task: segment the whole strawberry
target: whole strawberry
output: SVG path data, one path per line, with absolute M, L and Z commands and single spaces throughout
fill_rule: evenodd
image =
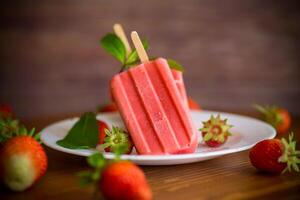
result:
M 188 101 L 189 109 L 192 110 L 201 110 L 201 108 L 199 104 L 191 97 L 188 97 Z
M 104 139 L 106 135 L 105 130 L 110 128 L 108 126 L 105 122 L 104 122 L 100 120 L 97 120 L 98 124 L 99 138 L 99 144 L 103 144 L 104 143 Z
M 152 198 L 152 192 L 148 184 L 145 176 L 142 170 L 137 166 L 133 163 L 129 161 L 124 161 L 120 160 L 120 155 L 125 149 L 122 147 L 117 150 L 115 156 L 115 160 L 111 161 L 107 161 L 102 154 L 96 153 L 88 157 L 88 162 L 90 166 L 94 168 L 94 171 L 88 171 L 79 173 L 81 185 L 86 185 L 92 183 L 96 183 L 96 190 L 95 195 L 99 190 L 101 192 L 101 196 L 108 200 L 151 200 Z
M 296 143 L 293 139 L 293 134 L 290 134 L 288 143 L 283 137 L 281 140 L 277 139 L 270 139 L 264 140 L 258 143 L 250 150 L 249 157 L 252 164 L 255 167 L 259 170 L 270 173 L 274 173 L 276 174 L 283 173 L 287 171 L 295 170 L 295 171 L 299 172 L 298 164 L 300 163 L 299 155 L 300 157 L 300 151 L 296 151 Z
M 128 200 L 150 200 L 152 197 L 151 191 L 147 182 L 144 174 L 140 168 L 131 162 L 127 161 L 118 161 L 108 165 L 103 171 L 99 183 L 99 187 L 104 197 L 109 200 L 115 200 L 119 199 Z
M 0 119 L 2 119 L 11 118 L 13 115 L 12 107 L 8 104 L 0 104 Z
M 263 120 L 270 124 L 271 125 L 275 128 L 278 134 L 283 134 L 287 133 L 291 125 L 291 117 L 289 113 L 286 109 L 275 106 L 265 106 L 255 105 L 255 108 L 262 114 Z
M 98 110 L 98 112 L 106 113 L 107 112 L 114 112 L 118 111 L 118 109 L 115 103 L 111 102 L 111 103 L 106 104 L 102 106 L 99 106 L 97 110 Z
M 22 135 L 16 136 L 6 141 L 1 148 L 0 157 L 0 176 L 4 184 L 9 188 L 14 191 L 22 191 L 32 186 L 36 182 L 45 174 L 47 167 L 47 157 L 40 143 L 32 136 L 33 132 L 32 130 L 29 135 Z
M 228 137 L 232 135 L 229 130 L 229 129 L 234 126 L 227 124 L 227 119 L 222 120 L 219 114 L 216 118 L 212 115 L 208 121 L 204 122 L 203 123 L 203 128 L 199 129 L 202 133 L 203 140 L 208 146 L 213 147 L 218 147 L 226 142 Z
M 133 148 L 133 143 L 129 135 L 126 131 L 119 128 L 113 126 L 111 130 L 109 130 L 107 125 L 104 122 L 98 121 L 99 131 L 99 142 L 100 144 L 97 149 L 102 150 L 106 152 L 113 152 L 117 149 L 123 146 L 127 146 L 125 147 L 127 148 L 124 153 L 129 154 L 130 154 Z

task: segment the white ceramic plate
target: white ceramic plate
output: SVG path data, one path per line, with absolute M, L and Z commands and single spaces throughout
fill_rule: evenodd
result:
M 229 123 L 235 126 L 231 130 L 233 134 L 223 146 L 216 148 L 211 148 L 200 142 L 197 151 L 191 154 L 165 155 L 137 155 L 135 151 L 128 155 L 123 155 L 122 159 L 130 160 L 141 165 L 168 165 L 190 163 L 211 159 L 220 156 L 245 150 L 250 148 L 259 141 L 275 137 L 276 133 L 275 129 L 269 125 L 259 120 L 244 116 L 233 114 L 211 111 L 190 111 L 192 119 L 197 129 L 202 127 L 202 121 L 205 121 L 209 119 L 211 115 L 221 114 L 221 118 L 227 118 Z M 68 149 L 57 145 L 56 142 L 64 137 L 72 126 L 79 118 L 74 118 L 72 119 L 67 119 L 53 124 L 42 130 L 41 139 L 45 144 L 51 148 L 67 153 L 83 156 L 89 156 L 96 151 L 93 149 Z M 119 113 L 115 112 L 116 113 L 99 114 L 97 118 L 104 121 L 111 127 L 112 125 L 125 128 Z M 105 157 L 108 159 L 112 159 L 114 155 L 110 153 L 105 153 Z

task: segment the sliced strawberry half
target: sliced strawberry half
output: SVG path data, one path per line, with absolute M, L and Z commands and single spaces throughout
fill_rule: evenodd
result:
M 217 147 L 223 144 L 227 141 L 228 136 L 232 135 L 229 131 L 230 128 L 234 126 L 227 124 L 227 119 L 222 120 L 219 114 L 216 118 L 212 115 L 208 121 L 204 122 L 203 123 L 203 128 L 199 129 L 202 133 L 202 136 L 204 141 L 208 146 L 213 147 Z

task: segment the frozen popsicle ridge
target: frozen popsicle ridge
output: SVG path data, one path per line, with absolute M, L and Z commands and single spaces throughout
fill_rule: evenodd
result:
M 116 35 L 120 38 L 124 45 L 126 50 L 126 55 L 128 56 L 132 51 L 131 47 L 129 43 L 124 30 L 121 24 L 117 23 L 115 24 L 114 24 L 113 28 Z
M 173 150 L 174 144 L 177 148 L 181 148 L 176 137 L 173 127 L 172 127 L 164 109 L 159 95 L 156 91 L 152 82 L 149 74 L 146 70 L 150 68 L 146 66 L 131 70 L 130 69 L 129 73 L 134 85 L 136 85 L 136 93 L 139 98 L 148 119 L 151 123 L 150 124 L 154 131 L 153 133 L 155 134 L 159 141 L 163 151 L 169 152 Z M 171 138 L 164 137 L 162 130 L 171 133 Z M 145 75 L 143 76 L 139 76 L 140 73 Z M 147 87 L 147 89 L 144 88 Z
M 166 84 L 164 85 L 173 105 L 176 109 L 177 113 L 173 113 L 171 114 L 169 119 L 174 119 L 172 118 L 171 117 L 172 115 L 176 115 L 179 117 L 175 119 L 180 119 L 182 124 L 184 125 L 185 130 L 181 130 L 186 134 L 187 139 L 190 140 L 192 139 L 191 135 L 194 135 L 189 131 L 193 130 L 192 123 L 189 117 L 188 110 L 183 106 L 185 106 L 184 101 L 180 98 L 182 98 L 180 93 L 176 86 L 175 82 L 169 81 L 167 80 L 173 78 L 173 76 L 171 72 L 167 66 L 168 66 L 167 61 L 164 59 L 160 58 L 155 61 L 155 68 L 158 72 L 156 74 L 160 75 L 161 79 L 164 79 Z M 175 129 L 179 129 L 180 128 L 176 126 L 181 122 L 176 121 L 172 123 L 172 124 Z M 184 138 L 180 137 L 178 141 L 185 141 Z M 177 136 L 182 136 L 182 134 L 177 134 Z M 169 106 L 170 105 L 166 104 L 165 107 Z
M 139 122 L 140 120 L 140 116 L 138 116 L 135 112 L 135 110 L 138 106 L 133 107 L 135 102 L 131 95 L 127 95 L 127 93 L 135 89 L 134 88 L 127 85 L 131 82 L 130 81 L 128 75 L 125 74 L 127 73 L 123 73 L 122 76 L 116 75 L 111 82 L 111 86 L 112 92 L 114 97 L 118 99 L 122 99 L 122 101 L 116 101 L 118 107 L 122 108 L 126 108 L 126 110 L 121 109 L 121 114 L 126 115 L 130 115 L 133 117 L 130 119 L 125 117 L 123 119 L 127 129 L 131 130 L 135 129 L 138 131 L 132 132 L 131 133 L 131 137 L 134 138 L 135 145 L 138 152 L 141 153 L 147 154 L 151 152 L 150 148 L 147 141 L 146 142 L 145 137 L 140 137 L 135 133 L 141 133 L 143 128 Z M 116 86 L 118 88 L 118 92 L 113 92 L 116 90 Z M 143 149 L 143 152 L 140 152 L 139 149 Z M 126 90 L 124 86 L 126 86 Z

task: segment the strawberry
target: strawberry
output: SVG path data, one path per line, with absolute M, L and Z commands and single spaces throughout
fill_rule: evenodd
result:
M 103 144 L 104 143 L 104 139 L 106 136 L 105 129 L 108 129 L 109 128 L 107 124 L 105 122 L 98 120 L 97 119 L 98 124 L 99 136 L 99 144 Z
M 277 174 L 282 173 L 289 171 L 295 170 L 295 171 L 299 172 L 298 164 L 300 163 L 299 155 L 300 157 L 300 151 L 296 151 L 296 143 L 293 139 L 293 135 L 292 132 L 289 136 L 289 140 L 288 142 L 283 137 L 281 140 L 277 139 L 270 139 L 264 140 L 258 143 L 250 150 L 249 157 L 252 164 L 257 169 L 265 172 Z
M 13 114 L 12 107 L 8 104 L 0 104 L 0 119 L 3 118 L 1 119 L 11 118 Z
M 129 161 L 121 161 L 120 156 L 124 148 L 117 149 L 115 159 L 112 161 L 108 161 L 104 158 L 103 154 L 96 153 L 88 157 L 87 161 L 90 166 L 95 169 L 92 171 L 87 171 L 79 173 L 81 185 L 86 185 L 92 183 L 96 184 L 96 190 L 95 194 L 100 191 L 102 197 L 108 200 L 116 200 L 120 199 L 127 200 L 152 200 L 152 192 L 148 184 L 145 176 L 142 170 L 137 166 L 133 163 Z
M 35 139 L 37 138 L 32 137 L 33 131 L 31 131 L 29 135 L 22 135 L 16 136 L 12 138 L 5 142 L 1 149 L 0 156 L 0 176 L 3 182 L 6 186 L 12 190 L 17 191 L 23 191 L 30 187 L 34 184 L 45 174 L 47 167 L 47 157 L 40 143 Z
M 99 122 L 99 129 L 100 133 L 99 138 L 100 146 L 96 147 L 101 151 L 109 152 L 113 152 L 121 146 L 126 146 L 126 148 L 127 150 L 123 153 L 130 154 L 133 148 L 133 144 L 129 135 L 127 132 L 117 127 L 115 127 L 113 126 L 111 130 L 108 129 L 106 124 L 102 122 Z
M 263 120 L 270 124 L 271 125 L 275 128 L 278 134 L 283 134 L 287 133 L 291 125 L 291 117 L 289 113 L 286 109 L 275 106 L 265 106 L 255 105 L 254 107 L 262 114 Z
M 232 135 L 229 131 L 230 128 L 234 126 L 230 125 L 227 124 L 227 119 L 222 120 L 219 114 L 216 118 L 212 115 L 208 121 L 204 122 L 203 123 L 203 128 L 199 129 L 202 133 L 202 136 L 204 141 L 208 146 L 213 147 L 217 147 L 223 144 L 227 141 L 228 136 Z
M 105 112 L 103 113 L 108 112 L 114 112 L 118 111 L 118 109 L 115 103 L 111 102 L 112 103 L 105 104 L 107 105 L 99 106 L 97 110 L 99 111 L 97 112 Z
M 188 101 L 189 109 L 192 110 L 201 110 L 201 108 L 199 104 L 191 97 L 188 97 Z
M 152 199 L 152 194 L 143 172 L 140 168 L 131 162 L 127 161 L 119 161 L 108 165 L 103 171 L 99 183 L 99 187 L 104 197 L 109 200 L 123 199 L 124 200 L 148 200 Z

